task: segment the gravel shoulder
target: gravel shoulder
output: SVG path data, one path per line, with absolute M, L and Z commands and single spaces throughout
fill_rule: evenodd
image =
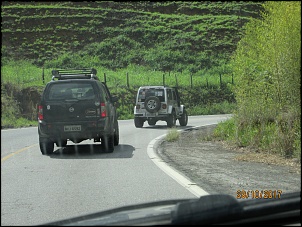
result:
M 301 164 L 292 159 L 285 159 L 273 154 L 267 154 L 246 149 L 237 149 L 229 147 L 221 141 L 207 141 L 216 126 L 212 125 L 183 131 L 180 135 L 179 141 L 169 142 L 163 139 L 157 148 L 157 153 L 163 161 L 206 191 L 211 194 L 223 193 L 232 195 L 236 197 L 238 191 L 273 190 L 280 190 L 284 193 L 296 191 L 301 191 Z

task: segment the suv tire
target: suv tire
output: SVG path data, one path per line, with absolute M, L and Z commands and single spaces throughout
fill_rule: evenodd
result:
M 49 155 L 53 153 L 54 149 L 54 142 L 50 141 L 45 141 L 43 142 L 39 142 L 39 144 L 42 155 Z
M 136 128 L 142 128 L 144 123 L 144 120 L 140 119 L 142 118 L 136 117 L 134 119 L 134 123 Z
M 114 146 L 120 145 L 119 144 L 119 128 L 118 121 L 116 121 L 115 126 L 114 141 Z
M 145 102 L 145 106 L 146 110 L 150 113 L 154 113 L 158 111 L 160 108 L 161 107 L 161 103 L 158 97 L 154 96 L 149 96 L 151 97 L 146 98 Z
M 102 139 L 101 143 L 103 148 L 107 151 L 105 152 L 112 153 L 114 150 L 114 136 L 110 135 L 111 136 L 103 136 Z
M 167 126 L 170 128 L 175 126 L 176 124 L 176 115 L 174 109 L 171 114 L 169 116 L 167 120 Z
M 188 121 L 188 117 L 187 112 L 184 108 L 184 110 L 182 115 L 180 119 L 179 117 L 179 122 L 181 126 L 186 126 Z

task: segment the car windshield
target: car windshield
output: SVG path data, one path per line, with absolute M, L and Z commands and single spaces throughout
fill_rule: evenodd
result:
M 45 225 L 94 226 L 171 225 L 254 224 L 301 225 L 300 211 L 301 195 L 301 1 L 2 1 L 1 8 L 1 220 L 1 226 L 36 226 Z

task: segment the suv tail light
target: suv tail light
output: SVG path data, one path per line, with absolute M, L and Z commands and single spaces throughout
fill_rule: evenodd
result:
M 42 105 L 38 105 L 38 118 L 39 120 L 43 120 L 44 119 L 43 112 L 43 106 Z
M 140 109 L 140 105 L 136 105 L 136 109 L 140 110 L 138 109 Z
M 168 106 L 164 103 L 163 105 L 162 103 L 162 109 L 166 109 L 167 107 Z
M 105 103 L 101 103 L 101 117 L 106 117 L 107 116 Z

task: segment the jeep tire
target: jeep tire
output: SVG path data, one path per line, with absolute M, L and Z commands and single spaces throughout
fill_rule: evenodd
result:
M 167 126 L 170 128 L 175 126 L 176 124 L 176 115 L 174 109 L 172 112 L 168 117 L 167 121 L 165 122 L 167 122 Z
M 186 111 L 184 108 L 183 113 L 179 119 L 179 124 L 182 126 L 186 126 L 188 122 L 188 116 Z

